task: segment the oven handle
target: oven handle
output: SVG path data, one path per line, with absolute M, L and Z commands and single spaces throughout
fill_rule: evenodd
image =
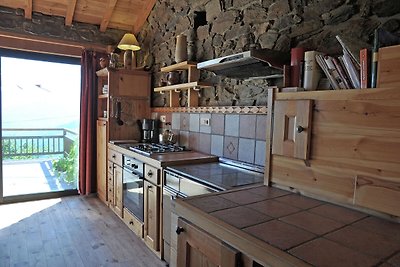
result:
M 130 174 L 138 176 L 142 179 L 143 178 L 143 174 L 139 172 L 135 171 L 132 170 L 132 169 L 125 167 L 123 167 L 123 171 L 125 171 L 129 173 Z

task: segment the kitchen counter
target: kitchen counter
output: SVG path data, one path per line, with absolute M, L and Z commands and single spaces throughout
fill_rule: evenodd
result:
M 107 145 L 114 150 L 128 156 L 136 158 L 136 159 L 147 163 L 155 167 L 161 168 L 163 167 L 176 165 L 181 164 L 189 163 L 194 161 L 197 163 L 214 162 L 218 161 L 218 158 L 219 157 L 195 151 L 186 151 L 170 153 L 155 153 L 148 156 L 133 151 L 123 145 L 124 144 L 117 145 L 110 143 Z
M 382 266 L 400 266 L 400 224 L 382 219 L 360 212 L 271 187 L 263 186 L 257 186 L 240 190 L 228 191 L 176 200 L 176 210 L 177 214 L 232 246 L 261 264 L 276 266 Z

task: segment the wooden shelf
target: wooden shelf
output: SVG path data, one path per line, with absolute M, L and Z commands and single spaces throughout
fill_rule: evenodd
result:
M 176 90 L 196 89 L 212 87 L 213 85 L 210 83 L 198 81 L 197 82 L 193 82 L 180 84 L 170 85 L 171 86 L 158 87 L 154 88 L 154 92 L 162 92 Z
M 209 88 L 213 86 L 213 84 L 207 82 L 203 82 L 199 81 L 200 77 L 200 72 L 197 68 L 197 63 L 190 61 L 186 61 L 179 63 L 161 68 L 161 72 L 186 71 L 188 72 L 188 82 L 181 84 L 176 84 L 168 86 L 158 87 L 154 88 L 154 92 L 162 93 L 167 92 L 169 93 L 169 107 L 180 107 L 180 94 L 179 94 L 181 90 L 187 90 L 187 96 L 188 100 L 187 103 L 188 107 L 197 107 L 199 102 L 199 95 L 197 91 L 203 88 Z
M 103 121 L 107 122 L 108 120 L 108 118 L 102 117 L 98 117 L 98 119 L 96 120 Z
M 184 70 L 188 70 L 191 68 L 197 68 L 197 62 L 185 61 L 183 62 L 182 62 L 172 65 L 161 68 L 161 72 L 166 72 Z

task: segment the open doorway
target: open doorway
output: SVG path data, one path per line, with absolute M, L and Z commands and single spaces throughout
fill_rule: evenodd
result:
M 30 53 L 14 52 L 3 50 L 0 52 L 1 84 L 1 120 L 2 150 L 2 172 L 0 185 L 3 199 L 29 199 L 46 197 L 46 195 L 63 192 L 76 193 L 78 182 L 78 157 L 80 105 L 81 71 L 79 59 Z

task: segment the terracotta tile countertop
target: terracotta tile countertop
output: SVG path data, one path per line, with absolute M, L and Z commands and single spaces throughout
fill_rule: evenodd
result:
M 291 256 L 296 258 L 307 264 L 315 266 L 400 266 L 400 224 L 375 217 L 363 213 L 282 190 L 265 186 L 230 192 L 224 192 L 216 194 L 206 195 L 180 200 L 182 202 L 195 208 L 198 212 L 204 214 L 205 218 L 214 219 L 227 227 L 232 227 L 241 232 L 243 238 L 249 237 L 258 239 L 267 245 L 280 250 Z

